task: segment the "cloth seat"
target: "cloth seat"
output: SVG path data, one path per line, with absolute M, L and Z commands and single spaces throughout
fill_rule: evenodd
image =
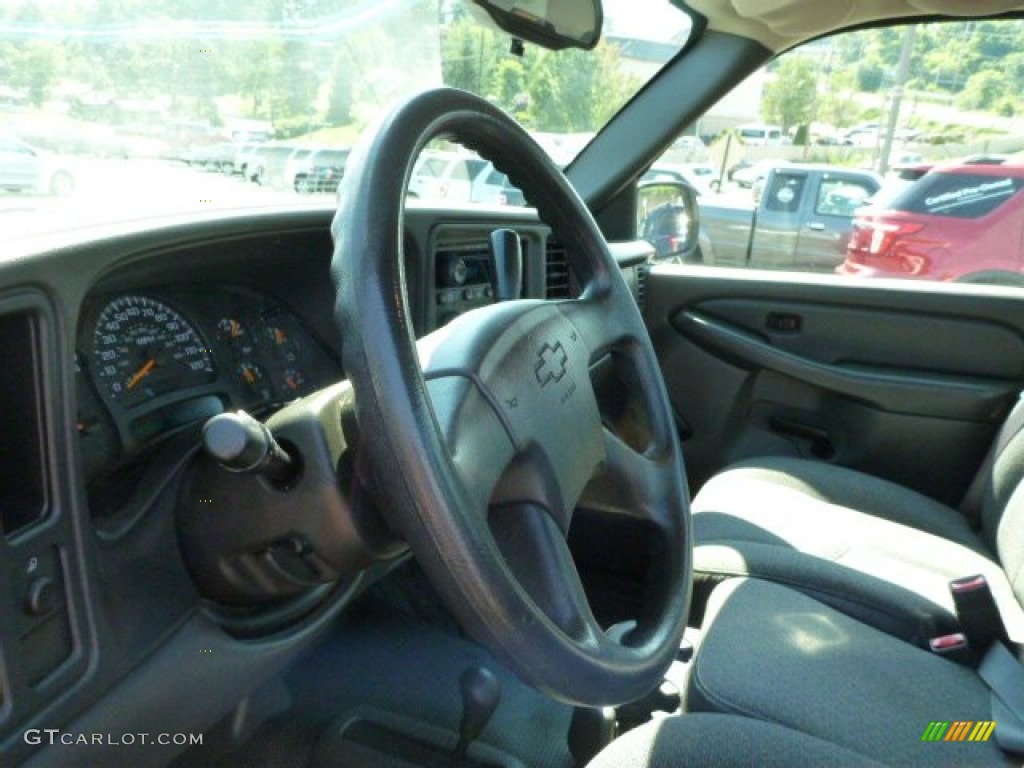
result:
M 792 586 L 862 621 L 910 642 L 924 645 L 929 638 L 957 630 L 958 626 L 948 582 L 979 573 L 987 578 L 1012 640 L 1024 641 L 1024 496 L 1016 492 L 1024 475 L 1024 404 L 1018 404 L 1002 429 L 977 481 L 980 529 L 976 533 L 963 513 L 888 481 L 826 463 L 786 457 L 768 458 L 737 464 L 712 478 L 698 493 L 692 503 L 695 583 L 706 591 L 728 577 L 749 575 Z
M 854 619 L 798 591 L 771 582 L 742 578 L 723 583 L 711 594 L 703 625 L 703 641 L 694 661 L 686 703 L 691 711 L 715 712 L 761 719 L 849 750 L 887 765 L 922 766 L 1020 765 L 1018 761 L 1002 751 L 995 740 L 932 743 L 922 739 L 930 724 L 937 721 L 978 723 L 992 720 L 991 694 L 974 670 L 916 647 Z

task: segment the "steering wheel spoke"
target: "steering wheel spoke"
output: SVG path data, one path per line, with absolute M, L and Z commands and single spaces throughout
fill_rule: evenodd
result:
M 507 504 L 493 507 L 489 517 L 491 530 L 509 568 L 524 590 L 547 618 L 570 638 L 584 646 L 595 646 L 601 632 L 591 610 L 563 532 L 556 521 L 546 510 L 532 504 Z
M 504 469 L 512 460 L 514 453 L 513 443 L 508 432 L 485 393 L 474 379 L 453 374 L 426 377 L 426 384 L 433 410 L 454 468 L 467 497 L 472 500 L 473 511 L 482 519 Z
M 659 526 L 673 525 L 678 511 L 671 506 L 678 480 L 673 468 L 673 462 L 670 456 L 639 452 L 614 433 L 606 429 L 603 435 L 607 459 L 604 474 L 594 482 L 588 492 L 588 499 L 598 500 L 596 504 L 607 510 L 649 521 Z

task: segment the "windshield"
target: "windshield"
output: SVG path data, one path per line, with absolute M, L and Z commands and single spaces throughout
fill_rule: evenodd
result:
M 690 19 L 664 0 L 606 2 L 603 39 L 595 50 L 550 52 L 528 44 L 522 56 L 511 54 L 508 36 L 478 22 L 463 2 L 445 0 L 24 0 L 0 5 L 0 219 L 5 237 L 176 212 L 281 205 L 323 204 L 335 195 L 349 149 L 379 114 L 410 94 L 444 84 L 476 92 L 514 115 L 561 166 L 567 164 L 601 127 L 686 42 Z M 438 161 L 429 166 L 431 175 L 455 174 L 455 182 L 416 192 L 443 196 L 447 203 L 514 204 L 501 174 L 485 173 L 469 178 L 483 164 L 454 166 Z M 443 144 L 436 150 L 460 151 Z

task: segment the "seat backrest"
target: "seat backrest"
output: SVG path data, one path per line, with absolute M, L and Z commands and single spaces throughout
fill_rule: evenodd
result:
M 996 550 L 1019 603 L 1024 607 L 1024 483 L 1018 483 L 1015 491 L 1007 502 L 1005 509 L 996 529 Z M 1020 453 L 1024 454 L 1024 441 L 1020 441 Z M 1018 458 L 1024 458 L 1021 454 Z
M 1019 602 L 1024 606 L 1024 396 L 1011 411 L 999 433 L 990 456 L 982 470 L 985 474 L 980 510 L 983 538 L 996 554 L 1013 586 Z

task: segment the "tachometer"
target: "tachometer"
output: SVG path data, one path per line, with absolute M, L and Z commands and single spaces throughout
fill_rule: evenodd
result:
M 198 332 L 182 315 L 162 302 L 144 296 L 128 295 L 114 299 L 101 311 L 93 335 L 93 371 L 99 388 L 112 399 L 128 408 L 165 393 L 208 383 L 215 378 L 213 358 Z

